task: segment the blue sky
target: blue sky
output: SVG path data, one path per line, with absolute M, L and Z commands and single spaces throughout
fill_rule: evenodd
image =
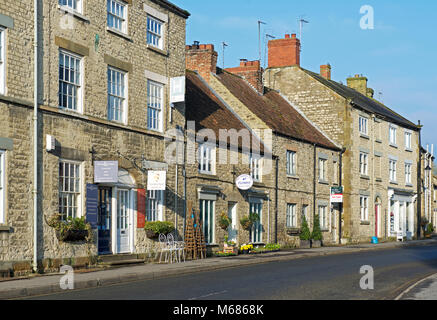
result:
M 410 1 L 402 0 L 380 0 L 376 1 L 344 0 L 311 0 L 301 1 L 279 0 L 222 0 L 218 1 L 204 0 L 172 0 L 175 4 L 189 11 L 191 15 L 187 22 L 187 43 L 191 44 L 194 40 L 214 44 L 219 54 L 219 66 L 222 66 L 222 48 L 221 44 L 224 40 L 228 45 L 225 54 L 225 67 L 237 66 L 241 58 L 252 60 L 258 59 L 258 19 L 268 23 L 261 30 L 282 39 L 286 33 L 299 33 L 298 20 L 300 16 L 311 22 L 303 27 L 301 66 L 318 73 L 320 64 L 330 63 L 332 67 L 332 79 L 346 83 L 346 78 L 360 73 L 369 78 L 368 86 L 375 89 L 375 96 L 388 106 L 415 123 L 420 119 L 424 126 L 422 137 L 422 145 L 434 143 L 437 147 L 437 1 L 423 0 Z M 362 30 L 359 25 L 361 19 L 360 8 L 364 5 L 371 5 L 374 10 L 374 30 Z

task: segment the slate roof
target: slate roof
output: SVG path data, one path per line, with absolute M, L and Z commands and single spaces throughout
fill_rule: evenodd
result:
M 187 121 L 195 121 L 196 125 L 196 132 L 203 129 L 209 129 L 213 130 L 218 140 L 220 139 L 219 130 L 222 129 L 229 130 L 234 129 L 238 131 L 242 129 L 249 129 L 245 125 L 215 94 L 211 89 L 196 72 L 186 70 L 186 117 Z M 264 152 L 264 146 L 260 141 L 260 150 L 254 147 L 252 151 Z M 241 139 L 239 139 L 238 146 L 240 149 L 242 146 Z M 252 135 L 251 139 L 258 139 Z
M 259 118 L 264 122 L 275 132 L 307 143 L 316 144 L 323 147 L 334 150 L 341 150 L 330 140 L 318 129 L 313 125 L 286 100 L 277 92 L 266 88 L 264 96 L 259 94 L 242 78 L 218 68 L 217 77 L 222 84 L 238 99 Z
M 305 69 L 300 68 L 305 72 L 324 85 L 334 91 L 341 96 L 347 99 L 350 99 L 353 104 L 367 112 L 376 114 L 388 121 L 416 131 L 419 130 L 418 126 L 395 112 L 383 104 L 374 99 L 370 98 L 351 88 L 347 86 L 334 81 L 326 79 L 319 74 L 315 73 Z
M 190 13 L 187 11 L 177 6 L 171 2 L 167 0 L 150 0 L 160 5 L 165 7 L 171 11 L 177 14 L 186 19 L 190 16 Z

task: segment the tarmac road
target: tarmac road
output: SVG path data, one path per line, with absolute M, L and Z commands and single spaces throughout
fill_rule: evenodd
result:
M 305 258 L 294 260 L 264 263 L 256 265 L 231 268 L 154 280 L 140 281 L 104 287 L 71 291 L 36 297 L 29 299 L 68 300 L 109 300 L 113 299 L 130 300 L 293 300 L 297 299 L 308 300 L 316 299 L 329 300 L 360 299 L 393 299 L 414 283 L 432 274 L 437 273 L 437 245 L 428 245 L 346 254 Z M 359 281 L 363 276 L 359 271 L 363 265 L 372 266 L 374 271 L 374 290 L 361 290 Z

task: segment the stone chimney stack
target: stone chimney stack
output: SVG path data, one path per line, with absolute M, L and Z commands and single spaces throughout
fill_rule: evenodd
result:
M 348 87 L 352 88 L 366 96 L 370 98 L 374 98 L 374 90 L 371 88 L 367 88 L 368 78 L 358 74 L 353 77 L 347 79 L 347 83 Z
M 239 67 L 224 69 L 229 72 L 240 76 L 246 79 L 259 93 L 263 94 L 263 71 L 260 64 L 259 60 L 252 61 L 248 61 L 245 59 L 241 59 Z
M 215 74 L 216 72 L 218 55 L 214 48 L 214 44 L 199 44 L 198 42 L 194 42 L 194 45 L 186 45 L 186 67 L 188 70 L 197 71 L 202 78 L 209 82 L 211 73 Z
M 293 66 L 295 65 L 300 66 L 300 55 L 301 47 L 300 40 L 296 38 L 296 34 L 286 34 L 284 39 L 280 39 L 270 40 L 268 43 L 268 58 L 269 62 L 268 64 L 269 68 L 280 67 Z
M 331 80 L 331 65 L 329 64 L 325 65 L 321 65 L 320 68 L 320 75 L 326 79 Z

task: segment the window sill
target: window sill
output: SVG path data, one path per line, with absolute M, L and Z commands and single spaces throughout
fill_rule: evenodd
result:
M 323 233 L 327 233 L 330 232 L 329 229 L 325 228 L 321 228 L 321 232 Z
M 300 180 L 301 179 L 297 176 L 291 175 L 287 175 L 287 178 L 296 180 Z
M 383 181 L 382 178 L 376 178 L 376 182 L 382 182 Z
M 378 139 L 376 139 L 375 142 L 378 143 L 382 144 L 382 140 Z
M 72 15 L 77 18 L 85 22 L 90 23 L 90 22 L 89 18 L 80 13 L 79 12 L 72 9 L 68 7 L 64 6 L 58 5 L 58 8 L 59 10 Z
M 132 38 L 126 34 L 120 31 L 110 27 L 107 27 L 106 29 L 108 32 L 121 37 L 131 42 L 133 42 Z
M 360 132 L 360 137 L 365 139 L 370 140 L 370 137 L 368 135 L 361 133 Z
M 414 185 L 408 183 L 407 182 L 406 187 L 408 187 L 412 188 L 413 186 Z
M 82 112 L 78 110 L 73 110 L 62 107 L 59 106 L 58 109 L 60 112 L 61 113 L 68 115 L 79 115 L 84 116 L 83 112 Z
M 318 184 L 329 185 L 329 182 L 324 180 L 319 180 L 318 182 L 320 183 Z
M 361 174 L 360 178 L 364 180 L 370 180 L 370 177 L 367 175 L 365 175 Z
M 12 227 L 5 225 L 0 225 L 0 232 L 11 233 L 12 233 L 12 229 L 13 231 Z
M 361 221 L 361 225 L 370 226 L 371 222 L 370 224 L 370 221 Z
M 395 181 L 390 181 L 390 184 L 397 185 L 399 184 Z
M 412 149 L 406 148 L 405 151 L 408 152 L 412 153 L 414 151 Z
M 390 143 L 390 145 L 389 143 L 390 147 L 392 147 L 398 149 L 398 146 L 395 144 Z
M 169 56 L 169 52 L 155 47 L 149 44 L 147 44 L 147 49 L 148 49 L 155 52 L 167 57 Z
M 259 181 L 254 181 L 254 184 L 253 185 L 257 187 L 265 187 L 265 184 Z

